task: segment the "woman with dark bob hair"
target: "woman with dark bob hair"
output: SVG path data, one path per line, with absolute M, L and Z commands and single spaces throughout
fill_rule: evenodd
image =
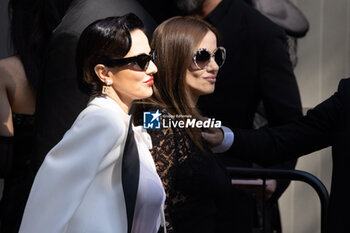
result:
M 93 22 L 83 32 L 80 37 L 77 48 L 76 60 L 78 71 L 78 80 L 82 90 L 89 94 L 91 98 L 87 106 L 80 114 L 61 140 L 47 155 L 36 176 L 25 210 L 20 229 L 21 233 L 94 233 L 98 232 L 109 233 L 119 233 L 134 232 L 153 233 L 157 232 L 163 219 L 162 209 L 165 195 L 161 181 L 157 174 L 154 162 L 149 151 L 152 144 L 149 135 L 139 127 L 133 126 L 130 122 L 129 112 L 134 100 L 146 98 L 152 95 L 153 76 L 158 70 L 152 60 L 151 50 L 146 35 L 142 30 L 143 24 L 136 15 L 130 13 L 120 17 L 110 17 Z

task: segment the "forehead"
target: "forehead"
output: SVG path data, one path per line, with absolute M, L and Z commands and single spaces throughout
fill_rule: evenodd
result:
M 132 42 L 131 47 L 129 51 L 126 56 L 133 56 L 138 55 L 144 53 L 148 54 L 150 52 L 150 48 L 147 36 L 145 34 L 142 30 L 138 29 L 136 29 L 130 33 L 131 35 Z
M 201 41 L 200 42 L 197 47 L 197 49 L 200 48 L 205 48 L 211 51 L 215 50 L 217 46 L 217 40 L 216 36 L 212 31 L 208 31 Z

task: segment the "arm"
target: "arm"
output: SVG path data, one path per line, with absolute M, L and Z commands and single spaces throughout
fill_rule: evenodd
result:
M 31 190 L 22 221 L 20 232 L 32 233 L 45 233 L 49 232 L 56 233 L 65 232 L 68 222 L 78 207 L 83 198 L 90 184 L 99 170 L 101 162 L 108 153 L 116 146 L 121 144 L 124 132 L 123 125 L 115 120 L 115 115 L 109 114 L 105 111 L 91 112 L 78 119 L 69 131 L 65 134 L 63 138 L 48 154 L 38 172 Z
M 307 115 L 296 121 L 282 126 L 270 128 L 264 128 L 257 130 L 248 130 L 234 129 L 235 139 L 232 148 L 235 156 L 245 160 L 252 161 L 267 165 L 275 164 L 279 162 L 295 159 L 301 156 L 327 147 L 333 145 L 333 136 L 337 131 L 342 129 L 346 118 L 344 107 L 348 100 L 344 96 L 341 82 L 338 92 L 312 109 L 308 111 Z

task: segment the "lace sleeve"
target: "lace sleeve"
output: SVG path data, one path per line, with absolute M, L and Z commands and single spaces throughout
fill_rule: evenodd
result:
M 151 135 L 153 146 L 151 153 L 155 161 L 157 171 L 162 181 L 166 194 L 165 209 L 165 213 L 166 225 L 168 233 L 174 233 L 173 225 L 171 219 L 171 211 L 176 204 L 183 202 L 185 197 L 180 193 L 173 189 L 174 185 L 174 181 L 176 177 L 178 169 L 177 169 L 186 159 L 190 149 L 189 140 L 187 135 L 183 129 L 175 128 L 165 128 L 158 130 L 150 130 L 147 132 Z

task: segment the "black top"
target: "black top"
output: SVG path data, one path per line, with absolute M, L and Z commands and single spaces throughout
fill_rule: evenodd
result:
M 312 109 L 308 111 L 307 115 L 295 122 L 278 127 L 262 129 L 255 131 L 234 129 L 235 139 L 232 149 L 234 154 L 243 158 L 269 164 L 298 157 L 327 147 L 332 146 L 333 169 L 332 174 L 332 180 L 328 213 L 328 224 L 327 228 L 329 233 L 344 233 L 349 231 L 348 226 L 348 220 L 350 216 L 349 210 L 350 206 L 348 199 L 348 186 L 349 178 L 348 167 L 350 159 L 350 78 L 341 80 L 337 92 L 332 96 Z
M 13 152 L 10 156 L 12 159 L 12 166 L 9 175 L 5 178 L 3 194 L 0 203 L 0 222 L 1 220 L 0 232 L 13 233 L 18 232 L 20 225 L 27 198 L 29 194 L 32 183 L 34 179 L 34 175 L 31 164 L 33 155 L 34 135 L 34 117 L 31 115 L 17 114 L 13 114 L 13 122 L 15 134 L 13 147 Z
M 231 186 L 230 178 L 221 164 L 210 151 L 207 147 L 204 152 L 197 147 L 186 132 L 184 128 L 174 128 L 151 129 L 147 131 L 151 135 L 153 146 L 151 153 L 155 161 L 156 167 L 166 192 L 165 213 L 167 228 L 168 233 L 180 233 L 184 232 L 193 233 L 199 232 L 203 233 L 230 232 L 232 219 L 230 215 L 227 198 L 231 198 L 230 194 Z M 167 110 L 161 109 L 162 117 L 169 114 Z

